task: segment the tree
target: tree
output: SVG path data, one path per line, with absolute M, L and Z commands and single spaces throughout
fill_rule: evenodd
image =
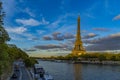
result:
M 100 61 L 106 60 L 106 56 L 103 54 L 99 54 L 98 58 L 99 58 Z
M 116 55 L 112 55 L 111 58 L 112 61 L 116 61 Z
M 38 62 L 34 59 L 30 57 L 26 58 L 24 60 L 26 67 L 33 67 L 35 63 L 36 63 Z
M 5 16 L 5 12 L 3 10 L 2 6 L 2 2 L 0 2 L 0 43 L 3 43 L 10 40 L 10 38 L 6 30 L 4 29 L 3 24 L 4 24 L 3 21 Z

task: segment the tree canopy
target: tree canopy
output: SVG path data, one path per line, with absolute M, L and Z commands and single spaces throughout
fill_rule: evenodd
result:
M 3 10 L 2 6 L 2 2 L 0 2 L 0 43 L 2 43 L 6 41 L 9 41 L 10 39 L 10 38 L 7 32 L 4 28 L 3 26 L 4 24 L 3 20 L 4 22 L 5 12 Z

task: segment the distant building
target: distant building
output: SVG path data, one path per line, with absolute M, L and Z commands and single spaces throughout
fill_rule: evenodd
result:
M 78 20 L 77 30 L 76 39 L 73 50 L 72 51 L 73 56 L 74 55 L 79 55 L 87 53 L 86 52 L 83 46 L 82 40 L 81 39 L 80 26 L 80 17 L 79 15 L 77 22 Z

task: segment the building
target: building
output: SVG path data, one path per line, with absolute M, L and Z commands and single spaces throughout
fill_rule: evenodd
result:
M 83 46 L 82 40 L 81 39 L 80 26 L 80 17 L 79 15 L 77 22 L 78 26 L 77 24 L 77 30 L 76 39 L 73 50 L 72 51 L 73 56 L 74 55 L 79 55 L 87 53 L 86 52 Z

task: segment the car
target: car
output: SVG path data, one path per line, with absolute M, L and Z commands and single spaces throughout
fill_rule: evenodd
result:
M 17 69 L 14 69 L 14 71 L 18 71 L 19 72 L 20 71 L 19 68 L 15 68 Z
M 12 77 L 10 78 L 13 79 L 17 79 L 18 78 L 17 74 L 13 73 Z

